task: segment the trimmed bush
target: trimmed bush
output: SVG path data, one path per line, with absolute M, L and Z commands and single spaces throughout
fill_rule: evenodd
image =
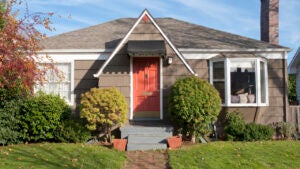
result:
M 233 113 L 228 113 L 226 116 L 226 122 L 224 130 L 225 131 L 227 140 L 240 141 L 253 141 L 270 140 L 274 134 L 274 130 L 272 126 L 262 125 L 253 123 L 245 124 L 244 120 L 242 118 L 241 113 L 237 112 L 231 112 Z
M 105 88 L 101 89 L 97 88 L 93 88 L 89 91 L 81 95 L 82 99 L 81 100 L 81 106 L 80 117 L 86 119 L 88 123 L 87 128 L 92 131 L 99 130 L 106 133 L 109 141 L 111 141 L 111 128 L 116 125 L 122 125 L 126 121 L 126 117 L 128 110 L 128 106 L 124 96 L 115 88 Z
M 242 118 L 241 113 L 237 112 L 231 112 L 233 113 L 228 113 L 226 116 L 226 121 L 224 130 L 226 134 L 227 140 L 240 141 L 244 140 L 244 133 L 246 126 L 246 125 L 243 119 Z
M 169 109 L 168 110 L 170 114 L 173 121 L 178 124 L 180 128 L 182 128 L 186 131 L 194 136 L 197 135 L 205 135 L 209 130 L 209 124 L 216 119 L 221 109 L 221 99 L 218 92 L 211 84 L 204 80 L 200 80 L 199 78 L 195 77 L 187 77 L 189 78 L 180 79 L 175 82 L 170 91 L 170 94 L 168 100 Z
M 247 141 L 255 141 L 266 140 L 270 140 L 274 134 L 274 130 L 273 127 L 264 125 L 257 124 L 253 123 L 250 123 L 246 125 L 244 136 L 244 140 Z
M 69 107 L 64 100 L 57 95 L 50 94 L 46 94 L 42 92 L 38 92 L 35 96 L 27 99 L 24 103 L 20 112 L 21 120 L 21 133 L 24 140 L 29 142 L 48 141 L 54 139 L 54 132 L 64 119 L 70 116 L 71 111 Z
M 23 100 L 11 100 L 9 101 L 4 101 L 3 100 L 2 105 L 4 107 L 0 108 L 0 144 L 4 145 L 11 144 L 15 144 L 19 142 L 20 142 L 20 135 L 19 130 L 20 118 L 19 114 L 20 108 L 23 102 Z
M 91 138 L 91 132 L 86 128 L 84 123 L 76 120 L 74 119 L 70 119 L 63 122 L 62 123 L 57 129 L 55 132 L 55 139 L 60 142 L 71 143 L 81 143 L 85 142 Z

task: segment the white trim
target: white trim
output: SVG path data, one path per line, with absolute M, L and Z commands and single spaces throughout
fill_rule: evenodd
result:
M 106 61 L 101 67 L 97 73 L 93 75 L 96 78 L 98 78 L 103 71 L 104 69 L 108 64 L 121 48 L 127 40 L 128 38 L 131 34 L 137 25 L 138 25 L 142 18 L 142 16 L 144 16 L 146 12 L 146 9 L 140 16 L 136 22 L 125 36 L 122 40 L 114 50 L 113 52 Z
M 179 51 L 184 52 L 192 52 L 190 53 L 199 52 L 283 52 L 290 51 L 290 49 L 284 48 L 279 48 L 281 49 L 276 48 L 270 49 L 249 49 L 251 48 L 247 49 L 206 49 L 190 48 L 178 48 Z
M 75 74 L 74 67 L 75 63 L 74 65 L 74 60 L 70 60 L 66 61 L 67 60 L 60 62 L 55 62 L 54 65 L 55 63 L 62 64 L 70 64 L 71 77 L 69 78 L 71 78 L 70 85 L 71 85 L 70 94 L 71 96 L 70 97 L 71 101 L 70 102 L 66 100 L 64 101 L 66 101 L 68 105 L 72 106 L 75 105 L 75 95 L 74 91 L 75 87 L 75 83 L 74 74 Z M 51 62 L 47 61 L 49 62 L 38 62 L 41 63 L 53 63 Z M 36 92 L 35 90 L 34 92 Z
M 230 81 L 231 83 L 231 78 L 230 69 L 231 61 L 241 61 L 241 58 L 223 58 L 221 59 L 211 60 L 209 65 L 210 71 L 210 82 L 213 86 L 214 79 L 213 81 L 213 63 L 215 62 L 224 61 L 224 65 L 225 83 L 224 82 L 225 88 L 225 104 L 222 104 L 223 107 L 259 107 L 268 106 L 269 104 L 268 81 L 267 64 L 267 60 L 260 58 L 242 58 L 242 61 L 255 61 L 255 75 L 256 91 L 255 96 L 256 94 L 256 103 L 245 103 L 247 104 L 241 103 L 231 103 L 231 87 Z M 261 97 L 260 99 L 261 94 L 260 69 L 260 61 L 264 62 L 265 85 L 266 95 L 266 103 L 261 103 Z
M 133 57 L 130 57 L 130 118 L 128 119 L 133 120 Z
M 224 60 L 225 64 L 224 62 L 225 66 L 224 68 L 225 74 L 225 106 L 230 105 L 231 103 L 231 86 L 229 78 L 230 79 L 231 79 L 230 68 L 230 60 L 228 59 L 226 59 Z
M 198 76 L 198 75 L 190 66 L 185 60 L 183 56 L 179 51 L 172 43 L 162 30 L 155 21 L 152 17 L 147 11 L 146 9 L 146 11 L 150 19 L 154 25 L 159 31 L 164 38 L 175 52 L 177 55 L 181 60 L 187 68 L 194 76 Z
M 147 15 L 155 27 L 156 27 L 163 37 L 168 43 L 175 52 L 185 65 L 190 72 L 194 75 L 197 76 L 197 74 L 196 74 L 185 60 L 181 53 L 179 52 L 160 28 L 154 20 L 153 18 L 147 10 L 145 9 L 139 17 L 135 23 L 129 31 L 121 41 L 103 65 L 95 75 L 94 73 L 94 77 L 98 78 L 108 64 L 112 59 L 119 51 L 123 46 L 125 42 L 126 42 L 133 31 L 140 22 L 145 15 Z
M 182 56 L 183 55 L 185 59 L 203 59 L 205 60 L 212 59 L 217 56 L 221 54 L 221 52 L 217 53 L 219 52 L 214 51 L 214 52 L 182 52 Z M 251 53 L 253 54 L 263 58 L 270 59 L 287 59 L 287 55 L 283 55 L 285 54 L 281 52 L 260 52 L 256 53 Z M 226 53 L 222 53 L 225 54 L 226 56 Z
M 42 50 L 38 52 L 39 54 L 52 53 L 101 53 L 106 52 L 110 53 L 114 50 L 112 49 L 46 49 Z
M 163 120 L 163 58 L 160 57 L 160 68 L 159 66 L 160 70 L 160 119 Z
M 59 53 L 61 54 L 48 54 L 48 55 L 52 61 L 53 60 L 55 62 L 59 62 L 81 60 L 107 60 L 109 53 L 63 53 L 65 54 Z M 39 56 L 43 59 L 39 62 L 49 62 L 49 59 L 48 60 L 45 54 L 39 54 Z

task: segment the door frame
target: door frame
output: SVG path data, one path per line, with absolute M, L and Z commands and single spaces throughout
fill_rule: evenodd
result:
M 156 57 L 159 58 L 159 66 L 160 82 L 159 86 L 160 84 L 159 90 L 160 88 L 160 120 L 163 120 L 163 77 L 163 58 L 158 56 Z M 130 116 L 129 120 L 144 120 L 146 119 L 134 119 L 133 116 L 133 101 L 134 103 L 133 94 L 133 58 L 135 57 L 130 57 Z M 153 119 L 147 118 L 146 120 L 159 120 L 157 119 Z M 151 56 L 151 58 L 155 57 L 157 56 Z M 145 57 L 147 57 L 146 55 Z

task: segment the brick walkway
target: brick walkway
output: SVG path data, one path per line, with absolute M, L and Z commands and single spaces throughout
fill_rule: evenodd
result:
M 168 155 L 166 151 L 167 150 L 157 150 L 155 151 L 127 151 L 126 154 L 128 159 L 127 161 L 124 169 L 169 169 L 168 160 Z

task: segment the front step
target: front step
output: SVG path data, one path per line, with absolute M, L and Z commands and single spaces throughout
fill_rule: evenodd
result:
M 167 147 L 167 141 L 166 141 L 168 137 L 172 136 L 173 128 L 174 127 L 168 126 L 138 126 L 128 125 L 120 128 L 121 132 L 121 137 L 123 138 L 127 138 L 128 140 L 127 149 L 128 151 L 137 150 L 143 150 L 162 149 L 166 149 Z

